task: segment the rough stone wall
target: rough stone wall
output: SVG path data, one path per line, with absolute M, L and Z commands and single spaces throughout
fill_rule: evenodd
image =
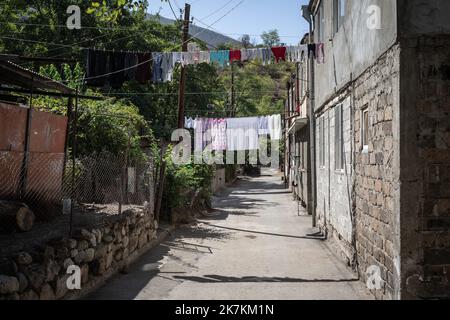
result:
M 450 93 L 450 35 L 436 35 L 406 38 L 401 39 L 402 50 L 401 65 L 401 117 L 402 129 L 401 168 L 402 190 L 401 198 L 402 240 L 402 298 L 450 298 Z
M 0 258 L 0 300 L 49 300 L 79 298 L 98 286 L 108 277 L 126 267 L 141 254 L 146 251 L 151 243 L 156 237 L 156 228 L 153 215 L 150 209 L 130 210 L 117 217 L 112 217 L 103 227 L 89 231 L 84 229 L 74 232 L 73 238 L 58 238 L 41 245 L 28 252 L 19 252 L 9 257 Z M 81 271 L 81 290 L 68 291 L 66 282 L 70 275 L 66 271 L 71 264 L 79 267 Z
M 396 298 L 399 260 L 397 229 L 399 213 L 398 203 L 399 189 L 399 148 L 398 121 L 399 73 L 400 51 L 399 46 L 395 45 L 361 76 L 354 82 L 355 170 L 356 239 L 360 275 L 363 281 L 367 282 L 369 268 L 375 266 L 379 268 L 382 282 L 380 289 L 376 288 L 371 291 L 379 299 L 389 299 Z M 368 110 L 369 123 L 368 128 L 368 150 L 363 150 L 362 139 L 362 110 Z

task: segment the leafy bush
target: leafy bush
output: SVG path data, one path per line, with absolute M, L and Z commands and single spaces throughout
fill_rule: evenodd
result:
M 208 202 L 211 195 L 211 185 L 215 170 L 214 166 L 203 164 L 199 165 L 195 164 L 184 165 L 177 165 L 172 162 L 172 148 L 170 147 L 167 151 L 165 156 L 166 166 L 166 184 L 164 196 L 168 202 L 170 208 L 175 208 L 188 207 L 193 199 L 196 192 L 199 192 L 199 196 Z

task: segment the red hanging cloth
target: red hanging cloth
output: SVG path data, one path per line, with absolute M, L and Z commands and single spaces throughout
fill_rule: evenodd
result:
M 271 48 L 273 54 L 274 54 L 276 61 L 277 62 L 279 62 L 281 60 L 286 61 L 286 56 L 287 48 L 285 47 L 275 47 Z
M 230 62 L 237 61 L 241 61 L 241 50 L 230 50 Z

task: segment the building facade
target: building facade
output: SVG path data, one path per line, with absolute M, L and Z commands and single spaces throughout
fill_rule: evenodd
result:
M 325 63 L 314 62 L 314 83 L 315 173 L 313 178 L 317 187 L 314 202 L 318 226 L 334 243 L 348 264 L 358 270 L 362 280 L 369 283 L 372 292 L 378 299 L 413 299 L 450 297 L 450 291 L 450 92 L 450 19 L 450 2 L 443 0 L 311 0 L 308 11 L 313 15 L 314 43 L 324 43 Z
M 309 66 L 308 59 L 306 56 L 302 62 L 296 63 L 295 70 L 287 84 L 288 96 L 286 103 L 285 119 L 286 149 L 286 157 L 285 174 L 290 184 L 294 199 L 301 202 L 302 205 L 309 210 L 312 205 L 311 170 L 311 163 L 309 137 L 310 137 L 309 114 L 308 82 L 309 76 Z M 301 42 L 303 44 L 307 42 L 309 35 L 306 35 Z

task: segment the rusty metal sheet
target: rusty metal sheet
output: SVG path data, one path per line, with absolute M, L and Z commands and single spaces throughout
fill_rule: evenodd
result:
M 0 151 L 13 151 L 20 152 L 24 150 L 26 126 L 27 109 L 19 106 L 3 103 L 0 102 Z
M 27 197 L 33 198 L 45 203 L 57 203 L 61 201 L 62 197 L 62 181 L 63 177 L 64 155 L 63 153 L 59 154 L 41 153 L 30 153 L 28 165 L 28 170 L 26 190 Z
M 67 125 L 67 117 L 52 114 L 45 112 L 32 110 L 32 117 L 30 135 L 30 152 L 51 153 L 64 153 Z
M 24 154 L 21 152 L 6 152 L 0 151 L 0 199 L 9 199 L 14 198 L 18 196 L 18 191 L 20 180 L 20 175 L 21 165 L 23 160 Z

